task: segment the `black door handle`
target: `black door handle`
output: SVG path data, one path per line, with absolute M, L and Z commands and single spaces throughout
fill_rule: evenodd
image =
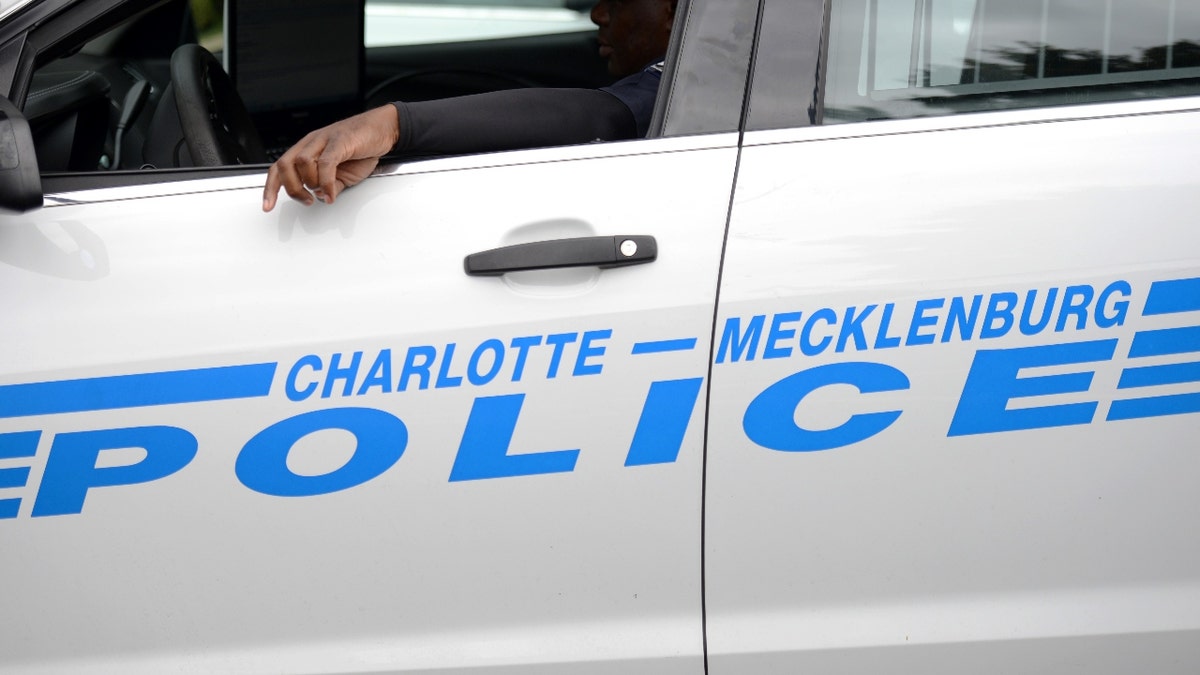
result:
M 513 245 L 470 254 L 464 258 L 464 267 L 466 274 L 476 276 L 497 276 L 508 272 L 588 266 L 615 267 L 648 263 L 657 258 L 657 245 L 654 237 L 645 235 L 626 236 L 600 236 L 560 239 Z

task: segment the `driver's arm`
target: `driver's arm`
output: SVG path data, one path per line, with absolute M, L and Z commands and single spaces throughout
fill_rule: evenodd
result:
M 280 187 L 293 199 L 307 206 L 318 199 L 331 204 L 342 190 L 359 182 L 373 171 L 380 158 L 394 146 L 399 138 L 399 127 L 396 109 L 391 105 L 385 105 L 343 120 L 309 133 L 269 167 L 263 198 L 263 211 L 270 211 L 275 207 Z
M 394 103 L 399 114 L 400 135 L 396 150 L 403 153 L 442 154 L 462 154 L 629 139 L 635 137 L 637 129 L 632 113 L 617 97 L 603 91 L 587 89 L 548 89 L 533 88 L 507 90 L 454 98 L 416 103 Z
M 635 138 L 639 129 L 630 108 L 612 93 L 587 89 L 517 89 L 418 103 L 398 103 L 374 109 L 309 133 L 270 167 L 263 195 L 263 211 L 273 210 L 281 187 L 294 200 L 310 206 L 316 199 L 332 204 L 341 191 L 365 179 L 376 167 L 380 158 L 392 150 L 417 154 L 460 154 Z

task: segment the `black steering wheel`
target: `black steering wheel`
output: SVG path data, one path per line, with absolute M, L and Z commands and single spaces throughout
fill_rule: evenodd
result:
M 185 44 L 175 50 L 171 59 L 172 86 L 184 138 L 193 162 L 197 166 L 220 166 L 238 164 L 266 163 L 267 159 L 261 139 L 245 106 L 222 66 L 209 51 L 196 44 Z

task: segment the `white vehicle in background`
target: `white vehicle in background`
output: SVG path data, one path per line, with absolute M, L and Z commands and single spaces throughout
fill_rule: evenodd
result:
M 596 28 L 589 18 L 590 1 L 563 4 L 563 0 L 539 0 L 523 3 L 488 0 L 481 2 L 413 0 L 372 0 L 366 4 L 366 23 L 365 44 L 367 48 L 387 46 L 497 39 L 557 34 L 592 30 Z
M 415 15 L 436 3 L 229 1 L 225 72 L 198 47 L 188 4 L 179 0 L 20 0 L 0 8 L 0 569 L 0 673 L 565 673 L 1195 673 L 1200 666 L 1200 253 L 1200 3 L 1169 0 L 682 0 L 648 139 L 448 157 L 394 157 L 332 206 L 259 208 L 269 152 L 330 117 L 378 104 L 523 86 L 596 87 L 606 83 L 593 34 L 572 28 L 450 36 Z M 497 2 L 485 11 L 581 27 L 588 10 Z M 371 37 L 385 19 L 429 39 Z

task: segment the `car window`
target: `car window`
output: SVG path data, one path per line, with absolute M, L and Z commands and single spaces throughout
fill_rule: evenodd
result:
M 590 19 L 590 1 L 574 0 L 368 0 L 365 4 L 365 47 L 379 47 L 460 42 L 557 34 L 578 31 L 591 31 L 595 28 Z M 222 51 L 224 44 L 222 0 L 189 0 L 202 46 L 214 52 Z
M 373 47 L 458 42 L 555 34 L 594 29 L 586 4 L 567 0 L 369 0 L 366 4 L 366 47 Z
M 520 87 L 596 88 L 611 82 L 595 45 L 596 26 L 590 22 L 590 0 L 560 0 L 315 0 L 307 4 L 323 11 L 334 6 L 356 12 L 365 7 L 363 32 L 369 45 L 407 45 L 406 49 L 366 49 L 369 65 L 360 63 L 356 75 L 303 79 L 298 87 L 271 73 L 296 73 L 297 55 L 268 49 L 270 34 L 222 0 L 176 0 L 139 11 L 131 7 L 150 5 L 150 0 L 129 1 L 127 15 L 100 22 L 58 20 L 39 27 L 33 44 L 54 46 L 26 51 L 35 62 L 26 97 L 19 103 L 32 128 L 41 173 L 51 175 L 99 172 L 86 183 L 96 183 L 110 170 L 174 169 L 216 164 L 193 159 L 177 116 L 170 57 L 181 44 L 196 42 L 216 56 L 237 89 L 251 119 L 237 129 L 257 132 L 264 150 L 220 165 L 267 162 L 310 130 L 361 111 L 364 106 L 394 101 L 424 101 Z M 354 71 L 349 59 L 327 57 L 354 49 L 331 37 L 301 50 L 307 58 Z M 252 20 L 275 21 L 267 4 L 248 0 L 241 7 L 261 8 Z M 274 89 L 253 79 L 266 76 Z M 493 40 L 524 35 L 523 40 Z
M 963 112 L 1175 96 L 1200 93 L 1200 5 L 1164 0 L 834 0 L 831 7 L 827 83 L 822 122 L 832 123 L 951 114 Z

